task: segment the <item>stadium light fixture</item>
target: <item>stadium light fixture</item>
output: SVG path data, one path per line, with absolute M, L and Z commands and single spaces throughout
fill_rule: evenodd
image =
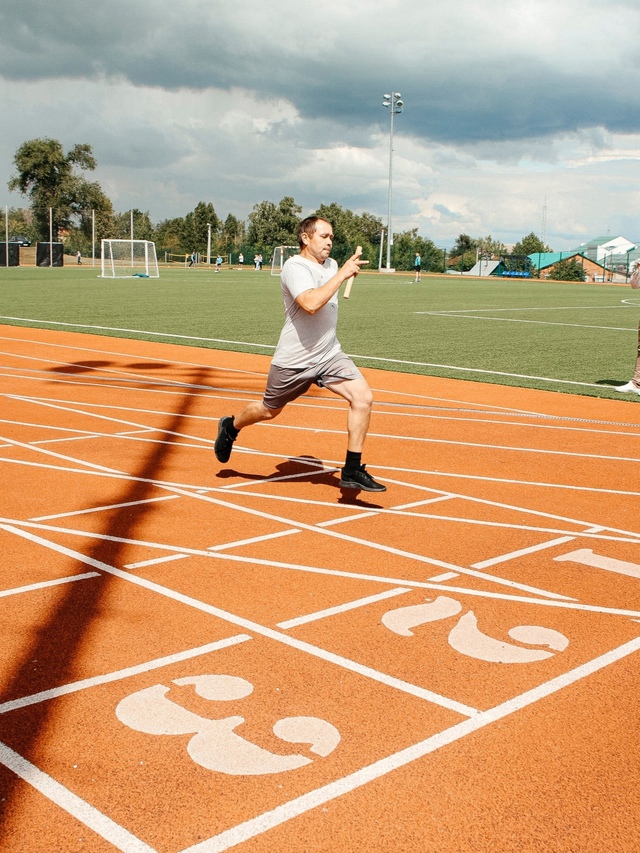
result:
M 390 109 L 390 133 L 389 156 L 389 174 L 388 197 L 387 245 L 386 272 L 394 272 L 391 269 L 391 247 L 393 242 L 392 219 L 392 185 L 393 163 L 393 146 L 394 116 L 403 112 L 403 101 L 400 92 L 391 92 L 383 95 L 383 107 Z

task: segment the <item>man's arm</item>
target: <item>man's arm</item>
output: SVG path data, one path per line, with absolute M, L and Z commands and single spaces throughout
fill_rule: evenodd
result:
M 347 279 L 358 274 L 362 265 L 368 264 L 368 261 L 360 260 L 360 253 L 356 253 L 350 258 L 345 263 L 331 279 L 320 287 L 307 290 L 297 296 L 295 302 L 307 313 L 314 314 L 327 304 Z

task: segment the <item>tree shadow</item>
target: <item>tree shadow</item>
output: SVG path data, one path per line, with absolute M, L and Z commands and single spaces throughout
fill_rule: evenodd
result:
M 100 573 L 99 577 L 86 581 L 69 583 L 57 588 L 58 600 L 41 623 L 32 625 L 31 641 L 16 661 L 12 672 L 0 687 L 0 703 L 14 700 L 77 680 L 82 650 L 101 615 L 104 600 L 111 587 L 123 582 L 109 573 Z M 157 511 L 157 504 L 141 503 L 156 495 L 157 488 L 152 481 L 160 479 L 176 446 L 172 440 L 180 431 L 199 397 L 192 392 L 179 396 L 174 413 L 168 415 L 161 429 L 166 431 L 166 441 L 139 446 L 146 452 L 129 481 L 124 481 L 121 494 L 113 497 L 113 505 L 127 504 L 109 514 L 105 526 L 99 532 L 108 536 L 123 538 L 135 538 L 135 532 L 147 515 Z M 55 729 L 57 704 L 42 700 L 28 707 L 2 716 L 2 728 L 5 738 L 9 735 L 18 752 L 28 760 L 35 761 L 41 744 L 45 743 Z M 20 780 L 11 773 L 1 773 L 0 778 L 0 820 L 3 824 L 18 813 L 15 800 L 19 794 Z M 115 567 L 121 562 L 126 544 L 119 542 L 98 540 L 85 553 L 90 559 Z M 207 368 L 198 368 L 192 372 L 193 384 L 200 384 Z M 86 563 L 70 565 L 69 575 L 88 570 Z M 92 369 L 97 363 L 82 362 L 71 367 Z

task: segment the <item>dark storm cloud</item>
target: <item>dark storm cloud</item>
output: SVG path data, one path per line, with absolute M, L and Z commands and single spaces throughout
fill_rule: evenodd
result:
M 561 15 L 567 4 L 554 3 L 555 21 L 546 2 L 537 7 L 544 25 L 564 31 L 564 37 L 535 42 L 541 32 L 514 33 L 507 22 L 500 31 L 500 16 L 512 6 L 500 0 L 485 1 L 480 25 L 471 16 L 475 7 L 463 0 L 454 0 L 445 11 L 410 0 L 378 6 L 356 1 L 347 11 L 336 3 L 325 5 L 322 21 L 311 20 L 318 30 L 309 32 L 309 11 L 275 0 L 264 13 L 261 4 L 247 0 L 228 6 L 220 3 L 104 0 L 100 5 L 69 0 L 62 7 L 47 0 L 5 0 L 0 15 L 0 75 L 13 80 L 40 80 L 53 78 L 126 80 L 134 85 L 164 89 L 245 88 L 263 97 L 287 99 L 305 119 L 329 119 L 346 145 L 353 139 L 366 146 L 368 130 L 385 127 L 388 114 L 382 109 L 381 96 L 391 81 L 402 93 L 407 106 L 397 131 L 419 138 L 458 143 L 551 136 L 599 125 L 621 133 L 640 130 L 640 64 L 631 50 L 628 59 L 619 43 L 612 51 L 604 30 L 600 53 L 595 55 L 576 27 L 568 29 L 569 14 Z M 586 1 L 578 6 L 590 14 L 620 15 L 637 25 L 637 4 L 597 4 Z M 357 38 L 348 39 L 349 28 L 357 24 Z

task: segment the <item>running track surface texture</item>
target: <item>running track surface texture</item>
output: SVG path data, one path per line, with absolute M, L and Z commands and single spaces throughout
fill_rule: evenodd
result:
M 640 534 L 639 517 L 640 407 L 635 403 L 367 370 L 376 400 L 364 461 L 389 490 L 382 495 L 340 490 L 339 471 L 345 448 L 345 403 L 319 389 L 288 407 L 278 420 L 242 432 L 227 465 L 218 464 L 212 449 L 219 419 L 261 395 L 269 360 L 261 356 L 7 326 L 1 328 L 1 395 L 0 772 L 3 851 L 166 853 L 349 851 L 596 851 L 635 852 L 640 848 L 638 741 L 640 633 Z

